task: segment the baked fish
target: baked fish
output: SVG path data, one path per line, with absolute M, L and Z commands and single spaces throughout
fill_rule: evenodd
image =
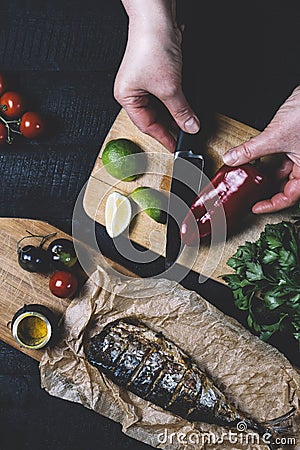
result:
M 186 353 L 160 333 L 155 332 L 142 323 L 130 318 L 126 318 L 109 323 L 101 332 L 90 339 L 84 349 L 89 362 L 114 382 L 140 397 L 157 405 L 187 420 L 204 422 L 237 429 L 238 424 L 243 422 L 245 429 L 253 430 L 262 436 L 267 433 L 272 438 L 272 442 L 268 444 L 271 449 L 280 448 L 275 442 L 279 433 L 286 432 L 289 427 L 282 424 L 294 414 L 295 408 L 279 418 L 263 423 L 259 423 L 240 412 L 199 368 Z

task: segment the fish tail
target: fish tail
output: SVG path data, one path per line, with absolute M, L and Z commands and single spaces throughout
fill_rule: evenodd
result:
M 281 426 L 281 425 L 292 417 L 293 417 L 296 411 L 296 407 L 292 407 L 290 411 L 279 417 L 265 422 L 265 424 L 271 426 L 275 428 L 277 426 Z
M 266 421 L 261 425 L 260 434 L 265 444 L 267 444 L 270 450 L 277 450 L 283 447 L 282 440 L 281 438 L 285 435 L 289 434 L 289 437 L 292 437 L 293 428 L 291 418 L 295 415 L 296 409 L 294 406 L 290 411 L 277 418 L 270 420 Z

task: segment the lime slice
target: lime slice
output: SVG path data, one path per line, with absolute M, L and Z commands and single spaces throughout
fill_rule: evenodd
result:
M 105 168 L 109 174 L 118 179 L 125 181 L 131 181 L 137 178 L 137 176 L 144 172 L 145 168 L 145 155 L 137 145 L 129 139 L 123 138 L 115 139 L 108 142 L 105 147 L 102 154 L 102 161 Z
M 105 224 L 108 235 L 112 238 L 116 237 L 123 233 L 129 225 L 131 221 L 132 215 L 132 209 L 130 201 L 127 197 L 119 193 L 114 191 L 107 197 L 105 208 Z
M 139 207 L 143 211 L 150 217 L 157 222 L 161 223 L 165 223 L 166 219 L 167 199 L 165 195 L 161 192 L 149 187 L 138 187 L 129 195 Z

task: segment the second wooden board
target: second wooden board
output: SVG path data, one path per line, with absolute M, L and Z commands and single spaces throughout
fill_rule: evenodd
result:
M 36 360 L 40 360 L 44 350 L 29 350 L 19 346 L 13 338 L 10 325 L 13 317 L 18 310 L 24 307 L 25 304 L 38 304 L 43 305 L 51 309 L 58 317 L 62 317 L 71 300 L 56 297 L 49 291 L 49 274 L 32 273 L 25 271 L 19 266 L 16 249 L 18 241 L 23 237 L 28 234 L 27 230 L 34 235 L 45 236 L 51 233 L 56 233 L 55 238 L 65 238 L 71 240 L 70 236 L 60 230 L 45 222 L 36 220 L 16 218 L 0 218 L 0 257 L 1 261 L 0 276 L 0 339 L 25 353 Z M 115 264 L 112 260 L 106 259 L 107 264 L 119 272 L 130 277 L 136 277 L 133 273 L 120 266 Z M 91 270 L 95 270 L 97 266 L 98 256 L 87 247 Z M 26 242 L 37 246 L 41 240 L 33 238 Z
M 173 155 L 155 140 L 139 131 L 129 118 L 126 112 L 122 109 L 118 115 L 101 148 L 93 170 L 87 184 L 84 197 L 84 208 L 87 214 L 95 221 L 105 226 L 105 205 L 107 197 L 112 191 L 118 191 L 128 196 L 137 186 L 148 186 L 168 192 L 170 187 L 173 163 Z M 220 275 L 232 272 L 226 262 L 231 255 L 235 253 L 237 247 L 247 241 L 252 241 L 257 239 L 267 223 L 275 223 L 289 218 L 289 211 L 281 213 L 253 216 L 252 219 L 242 231 L 229 239 L 224 243 L 214 244 L 213 246 L 201 245 L 197 257 L 191 262 L 190 258 L 180 261 L 195 271 L 221 282 Z M 120 181 L 109 175 L 103 166 L 101 157 L 104 147 L 111 139 L 126 138 L 135 142 L 147 154 L 147 169 L 144 175 L 131 182 Z M 217 114 L 208 126 L 213 131 L 201 145 L 201 152 L 205 154 L 206 165 L 208 161 L 212 175 L 222 164 L 222 156 L 225 151 L 246 141 L 258 134 L 257 130 L 223 115 Z M 140 212 L 131 227 L 129 236 L 131 240 L 160 255 L 165 255 L 165 248 L 166 226 L 158 223 L 151 219 L 145 212 Z

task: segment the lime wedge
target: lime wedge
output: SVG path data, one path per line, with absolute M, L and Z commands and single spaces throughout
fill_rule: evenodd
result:
M 129 225 L 131 221 L 132 215 L 132 209 L 130 201 L 127 197 L 123 195 L 118 192 L 114 191 L 108 195 L 106 202 L 105 209 L 105 222 L 106 230 L 108 234 L 111 238 L 115 238 L 124 232 Z
M 139 207 L 143 211 L 150 217 L 157 222 L 161 223 L 165 223 L 166 219 L 167 202 L 167 198 L 162 192 L 152 188 L 148 187 L 138 187 L 129 195 Z

